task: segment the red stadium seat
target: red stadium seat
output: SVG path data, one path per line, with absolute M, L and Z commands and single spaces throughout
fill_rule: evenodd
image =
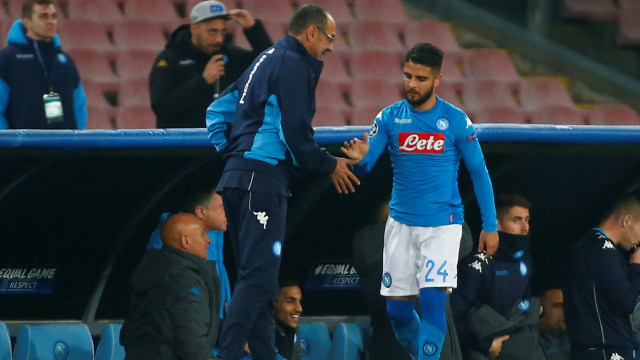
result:
M 354 19 L 354 15 L 347 4 L 344 0 L 315 0 L 314 3 L 320 6 L 326 10 L 331 13 L 334 18 L 338 23 L 338 27 Z
M 553 106 L 548 106 L 529 112 L 529 118 L 531 123 L 536 124 L 546 124 L 569 125 L 584 125 L 585 121 L 583 113 L 578 109 L 571 105 L 551 105 Z
M 287 33 L 288 23 L 281 22 L 267 21 L 263 21 L 263 24 L 273 43 L 275 43 L 279 40 L 283 38 L 286 33 Z M 227 29 L 228 31 L 232 29 L 233 39 L 234 45 L 247 49 L 252 49 L 251 45 L 244 34 L 242 27 L 241 27 L 233 22 L 227 22 Z
M 640 125 L 640 117 L 637 111 L 626 105 L 622 104 L 610 104 L 606 105 L 600 105 L 587 113 L 587 122 L 592 125 Z
M 513 91 L 517 90 L 521 79 L 516 70 L 508 54 L 501 50 L 493 48 L 466 49 L 463 60 L 464 72 L 468 78 L 483 79 L 490 79 L 507 83 Z
M 625 45 L 640 46 L 640 4 L 639 7 L 627 9 L 620 11 L 620 15 L 618 25 L 617 41 L 619 45 Z
M 474 123 L 509 123 L 522 124 L 526 123 L 526 118 L 523 112 L 518 108 L 498 104 L 494 104 L 467 113 Z
M 392 82 L 381 80 L 367 80 L 365 81 L 356 81 L 352 83 L 350 94 L 351 103 L 354 108 L 362 108 L 370 106 L 378 106 L 385 107 L 402 99 L 403 99 L 402 90 L 402 84 L 400 80 Z
M 382 21 L 376 20 L 369 20 L 367 21 L 357 21 L 350 24 L 348 28 L 349 40 L 349 45 L 351 49 L 361 51 L 377 50 L 397 53 L 403 55 L 405 50 L 400 38 L 402 32 L 401 28 L 392 24 L 388 24 Z
M 114 110 L 104 106 L 100 106 L 88 105 L 87 110 L 88 110 L 87 129 L 110 129 L 115 128 Z
M 563 0 L 561 13 L 563 16 L 577 18 L 584 18 L 599 21 L 616 21 L 618 12 L 618 9 L 615 0 Z
M 263 21 L 286 22 L 288 23 L 294 13 L 294 5 L 295 1 L 291 0 L 243 0 L 242 2 L 243 8 L 249 11 L 255 18 L 259 18 Z
M 571 96 L 565 84 L 557 79 L 550 77 L 537 77 L 531 78 L 523 79 L 520 85 L 520 90 L 519 94 L 520 102 L 524 110 L 528 111 L 554 105 L 574 106 Z
M 423 20 L 421 21 L 409 21 L 406 26 L 404 33 L 406 48 L 409 49 L 419 42 L 426 42 L 434 44 L 443 50 L 445 58 L 459 64 L 462 60 L 463 52 L 459 45 L 451 28 L 447 23 L 435 20 Z
M 317 85 L 315 94 L 316 98 L 316 102 L 317 106 L 330 107 L 339 110 L 347 108 L 348 106 L 345 100 L 346 88 L 346 84 L 343 88 L 337 83 L 326 81 L 321 80 Z
M 102 1 L 72 0 L 68 0 L 68 11 L 70 19 L 80 19 L 89 20 L 103 24 L 113 24 L 121 21 L 124 19 L 124 15 L 119 9 L 116 1 Z
M 90 49 L 104 52 L 110 55 L 115 51 L 115 47 L 108 37 L 107 30 L 101 25 L 92 20 L 84 19 L 67 19 L 60 22 L 58 32 L 64 50 L 83 49 Z
M 117 85 L 118 80 L 114 72 L 111 64 L 108 58 L 102 53 L 96 50 L 84 49 L 75 49 L 69 51 L 69 55 L 72 57 L 78 68 L 82 80 L 88 79 L 97 83 L 104 87 L 107 86 L 113 87 Z
M 358 80 L 367 79 L 390 80 L 401 81 L 402 77 L 403 57 L 396 54 L 383 51 L 359 51 L 351 54 L 350 67 L 353 77 Z
M 103 106 L 107 106 L 108 104 L 105 98 L 102 86 L 98 83 L 95 82 L 89 78 L 82 78 L 83 89 L 84 88 L 88 106 L 95 106 L 99 107 Z
M 318 105 L 315 115 L 312 122 L 312 126 L 343 126 L 347 125 L 345 117 L 342 111 L 332 107 L 328 106 L 322 106 Z
M 329 81 L 339 83 L 347 83 L 351 81 L 350 77 L 346 69 L 346 61 L 338 54 L 329 54 L 323 58 L 324 65 L 322 70 L 320 84 L 324 81 Z
M 447 83 L 453 86 L 457 91 L 461 91 L 463 84 L 467 79 L 463 75 L 461 71 L 459 63 L 455 62 L 455 59 L 454 59 L 445 55 L 441 71 L 442 78 L 440 83 Z
M 404 9 L 403 2 L 399 0 L 389 0 L 385 1 L 373 0 L 354 0 L 353 4 L 355 15 L 358 20 L 375 20 L 384 19 L 388 22 L 392 22 L 403 23 L 409 20 L 407 15 Z
M 182 23 L 188 23 L 189 21 L 186 22 L 180 17 L 172 0 L 124 0 L 125 17 L 132 19 L 141 19 L 158 23 L 169 24 L 174 27 Z
M 133 50 L 121 51 L 117 54 L 116 65 L 117 72 L 120 79 L 147 79 L 156 59 L 158 52 L 151 50 L 141 50 L 131 49 Z
M 454 86 L 450 84 L 445 82 L 441 82 L 439 86 L 436 89 L 436 95 L 450 103 L 464 110 L 464 106 Z
M 383 104 L 372 105 L 358 108 L 351 109 L 349 116 L 348 114 L 349 124 L 354 125 L 369 126 L 373 124 L 374 120 L 377 115 L 382 109 L 390 104 L 381 105 Z
M 146 106 L 151 109 L 149 83 L 148 79 L 132 79 L 120 83 L 118 94 L 118 103 L 119 107 Z
M 129 50 L 130 49 L 139 49 L 154 50 L 159 53 L 164 47 L 166 42 L 162 25 L 152 21 L 137 19 L 139 20 L 125 19 L 115 27 L 113 35 L 115 44 L 119 49 Z
M 514 108 L 519 109 L 512 92 L 507 84 L 490 80 L 469 80 L 463 86 L 462 95 L 462 99 L 465 105 L 465 109 L 470 110 L 478 110 L 487 107 L 491 107 L 499 104 L 503 107 Z
M 156 128 L 156 117 L 150 107 L 146 106 L 126 106 L 124 107 L 118 107 L 116 115 L 116 124 L 117 128 L 127 129 L 128 128 Z

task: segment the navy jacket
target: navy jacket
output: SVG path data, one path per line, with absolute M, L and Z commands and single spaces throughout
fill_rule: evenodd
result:
M 87 117 L 86 98 L 79 74 L 74 62 L 69 55 L 61 50 L 59 39 L 57 35 L 50 41 L 37 41 L 37 47 L 44 63 L 40 62 L 34 41 L 26 36 L 27 31 L 21 20 L 17 20 L 12 25 L 7 37 L 8 46 L 0 51 L 0 129 L 86 129 Z M 63 110 L 63 122 L 49 125 L 46 120 L 44 109 L 43 95 L 50 92 L 50 83 L 53 92 L 60 94 Z M 43 63 L 51 80 L 48 80 L 43 69 Z
M 295 37 L 288 35 L 274 46 L 262 52 L 238 80 L 223 92 L 207 111 L 207 127 L 210 133 L 210 139 L 217 149 L 227 153 L 227 161 L 223 175 L 219 183 L 218 191 L 226 187 L 285 195 L 289 195 L 288 185 L 291 178 L 304 173 L 329 173 L 335 169 L 337 160 L 315 143 L 311 122 L 316 110 L 315 90 L 323 65 L 321 61 L 312 57 L 304 47 Z
M 486 258 L 484 254 L 471 253 L 460 261 L 458 272 L 458 285 L 451 295 L 451 306 L 462 348 L 468 350 L 476 350 L 484 354 L 488 353 L 493 338 L 486 338 L 480 339 L 474 336 L 468 327 L 468 313 L 471 308 L 488 305 L 500 315 L 505 316 L 512 309 L 517 306 L 522 311 L 526 311 L 531 303 L 530 281 L 532 277 L 532 261 L 528 249 L 528 237 L 507 234 L 500 232 L 500 246 L 494 257 Z M 508 250 L 508 245 L 512 245 Z
M 564 307 L 566 324 L 572 347 L 578 350 L 592 348 L 600 349 L 605 348 L 609 350 L 634 349 L 638 348 L 638 341 L 632 329 L 630 318 L 640 293 L 640 264 L 629 264 L 625 251 L 616 245 L 599 229 L 593 229 L 572 247 L 569 259 L 566 283 L 564 289 Z

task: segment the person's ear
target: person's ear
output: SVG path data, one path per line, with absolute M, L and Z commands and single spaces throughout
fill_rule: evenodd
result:
M 195 214 L 200 220 L 204 219 L 205 215 L 206 209 L 204 206 L 198 205 L 195 209 Z
M 181 247 L 186 250 L 190 248 L 191 242 L 191 241 L 188 235 L 183 233 L 180 239 Z

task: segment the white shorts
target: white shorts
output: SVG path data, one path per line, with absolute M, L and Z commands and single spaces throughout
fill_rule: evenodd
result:
M 412 226 L 400 223 L 389 217 L 386 223 L 384 238 L 383 267 L 383 273 L 380 293 L 384 296 L 407 296 L 418 295 L 421 288 L 435 287 L 440 288 L 455 288 L 457 284 L 457 270 L 458 254 L 463 225 L 455 224 L 433 227 Z

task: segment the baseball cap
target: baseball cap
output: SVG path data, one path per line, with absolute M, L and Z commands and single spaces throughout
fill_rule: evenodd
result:
M 227 18 L 228 14 L 225 7 L 221 2 L 212 0 L 202 1 L 196 4 L 192 9 L 190 15 L 191 23 L 197 23 L 202 21 L 209 20 L 217 18 Z

